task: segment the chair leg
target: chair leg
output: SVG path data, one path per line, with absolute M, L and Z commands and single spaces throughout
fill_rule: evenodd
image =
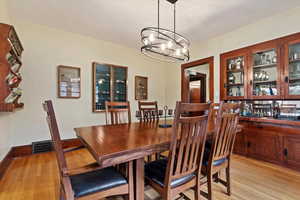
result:
M 229 165 L 226 169 L 226 181 L 227 193 L 230 197 L 231 193 L 231 189 L 230 174 L 230 168 Z
M 133 177 L 134 179 L 133 175 L 134 177 L 133 170 L 133 161 L 130 161 L 128 164 L 128 183 L 129 187 L 128 200 L 134 200 L 134 182 Z
M 212 189 L 213 177 L 211 173 L 209 172 L 207 177 L 207 181 L 208 193 L 208 200 L 213 200 Z
M 65 200 L 63 188 L 62 190 L 62 186 L 60 189 L 60 195 L 59 193 L 60 197 L 59 199 L 61 200 Z
M 200 189 L 201 185 L 200 187 L 200 181 L 198 181 L 197 185 L 196 183 L 195 192 L 195 200 L 200 200 L 201 198 L 201 187 Z

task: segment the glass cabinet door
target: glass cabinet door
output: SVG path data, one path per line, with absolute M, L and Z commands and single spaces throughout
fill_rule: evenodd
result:
M 121 67 L 114 67 L 113 69 L 114 79 L 113 83 L 114 87 L 113 96 L 113 101 L 126 102 L 127 100 L 127 68 Z
M 288 85 L 288 95 L 296 97 L 297 95 L 299 98 L 300 94 L 300 40 L 298 43 L 290 44 L 288 47 L 288 66 L 287 68 L 288 72 L 287 76 L 289 76 L 285 78 L 285 80 Z
M 232 99 L 243 98 L 245 94 L 244 79 L 245 60 L 245 56 L 237 56 L 239 57 L 230 58 L 226 60 L 226 85 L 225 83 L 226 93 L 227 99 Z
M 110 85 L 111 79 L 111 70 L 110 66 L 102 64 L 95 64 L 94 67 L 94 82 L 94 95 L 95 93 L 94 99 L 95 103 L 94 101 L 95 110 L 104 110 L 105 108 L 105 101 L 110 101 L 111 99 L 111 83 Z
M 279 81 L 280 74 L 279 70 L 278 53 L 276 48 L 275 48 L 267 50 L 253 53 L 252 54 L 252 61 L 251 65 L 252 73 L 252 81 L 251 79 L 250 83 L 252 86 L 252 97 L 255 98 L 262 98 L 260 99 L 267 98 L 274 98 L 279 95 L 279 89 L 278 89 L 280 84 Z
M 93 63 L 93 112 L 100 112 L 105 110 L 105 101 L 110 101 L 127 102 L 127 67 L 111 65 L 109 64 L 103 64 Z

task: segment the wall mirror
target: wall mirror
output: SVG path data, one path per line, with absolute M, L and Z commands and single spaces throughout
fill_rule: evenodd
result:
M 213 65 L 213 57 L 203 59 L 199 60 L 188 63 L 182 65 L 182 82 L 181 86 L 182 94 L 182 101 L 190 103 L 204 103 L 209 101 L 212 102 L 214 101 L 214 88 Z
M 57 89 L 58 97 L 61 98 L 80 98 L 81 94 L 81 85 L 80 87 L 81 81 L 80 72 L 80 68 L 76 67 L 64 66 L 58 66 L 57 70 L 58 80 L 58 85 Z
M 108 64 L 93 63 L 93 112 L 101 112 L 105 110 L 105 101 L 127 102 L 127 74 L 128 69 L 127 67 Z

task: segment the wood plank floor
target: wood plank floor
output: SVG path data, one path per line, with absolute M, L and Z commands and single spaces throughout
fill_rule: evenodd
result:
M 235 200 L 300 200 L 300 173 L 270 164 L 245 158 L 238 156 L 234 156 L 232 167 L 232 196 L 228 197 L 225 193 L 225 188 L 217 184 L 214 185 L 214 199 L 219 200 L 226 200 L 230 199 Z M 0 200 L 56 200 L 58 196 L 58 171 L 54 153 L 45 153 L 36 155 L 15 159 L 6 173 L 0 182 Z M 67 154 L 67 161 L 70 166 L 78 167 L 94 161 L 87 151 L 83 149 L 75 152 L 71 152 Z M 147 199 L 160 199 L 159 195 L 150 187 L 146 187 L 145 195 Z M 188 190 L 185 194 L 193 199 L 193 192 Z M 204 186 L 202 190 L 207 190 Z

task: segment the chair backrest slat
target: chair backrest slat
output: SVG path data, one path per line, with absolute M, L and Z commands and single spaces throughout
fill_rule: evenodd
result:
M 128 102 L 107 102 L 109 101 L 105 102 L 105 106 L 106 110 L 105 109 L 106 123 L 108 125 L 114 125 L 126 123 L 131 123 L 131 118 L 130 103 Z
M 207 131 L 208 113 L 210 108 L 210 104 L 191 103 L 193 104 L 177 102 L 176 106 L 174 123 L 173 124 L 173 129 L 169 157 L 165 181 L 168 186 L 173 180 L 195 172 L 200 173 L 198 168 L 202 166 L 200 160 L 202 160 L 203 154 Z M 203 113 L 207 113 L 201 116 L 186 116 L 186 114 L 191 112 Z
M 62 144 L 58 127 L 56 119 L 55 114 L 53 107 L 52 101 L 48 100 L 43 103 L 43 107 L 46 113 L 47 113 L 47 117 L 46 117 L 49 128 L 51 135 L 51 137 L 56 155 L 58 165 L 60 173 L 60 176 L 63 177 L 64 173 L 67 169 L 67 166 L 63 150 Z
M 155 121 L 159 120 L 159 115 L 157 101 L 147 102 L 138 101 L 138 106 L 140 114 L 140 121 Z
M 231 155 L 235 138 L 237 130 L 239 113 L 240 109 L 240 104 L 226 103 L 221 103 L 220 106 L 216 122 L 217 122 L 215 128 L 215 133 L 213 137 L 212 147 L 211 151 L 212 150 L 209 162 L 212 165 L 213 161 L 221 159 L 226 158 Z

